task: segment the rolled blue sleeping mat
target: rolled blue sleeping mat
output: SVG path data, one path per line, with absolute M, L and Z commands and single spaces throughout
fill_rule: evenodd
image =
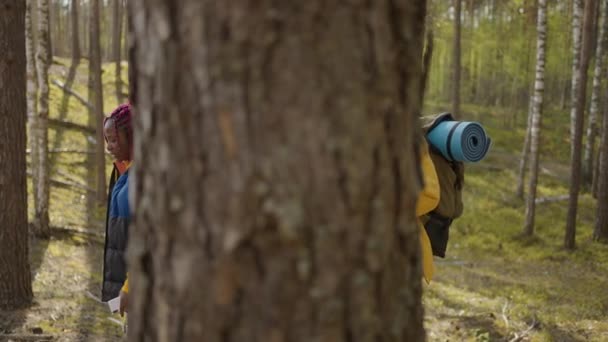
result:
M 476 122 L 456 121 L 442 121 L 426 134 L 427 141 L 447 159 L 451 161 L 468 162 L 477 162 L 483 159 L 487 153 L 491 144 L 491 139 L 486 133 L 482 125 Z

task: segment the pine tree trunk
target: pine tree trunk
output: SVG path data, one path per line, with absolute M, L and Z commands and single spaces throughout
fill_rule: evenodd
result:
M 587 73 L 590 58 L 592 41 L 591 39 L 592 33 L 593 8 L 595 0 L 586 0 L 583 25 L 581 57 L 580 63 L 578 88 L 576 90 L 576 106 L 574 128 L 574 134 L 571 146 L 571 173 L 569 198 L 569 203 L 564 244 L 565 248 L 570 249 L 574 249 L 575 245 L 576 222 L 578 203 L 578 196 L 580 188 L 581 178 L 581 166 L 582 140 L 584 124 L 584 112 L 586 95 Z
M 456 117 L 460 117 L 460 90 L 461 68 L 461 10 L 462 0 L 454 0 L 455 6 L 454 31 L 453 60 L 453 72 L 452 95 L 452 114 Z
M 594 240 L 608 242 L 608 111 L 604 110 L 602 123 L 603 122 L 601 138 L 599 150 L 599 164 L 597 180 L 597 209 L 596 214 L 595 227 L 593 236 Z
M 112 46 L 112 58 L 115 63 L 115 81 L 116 95 L 117 103 L 122 103 L 124 99 L 123 94 L 122 88 L 121 67 L 121 48 L 122 26 L 123 19 L 122 0 L 113 0 L 112 7 L 113 5 L 113 15 L 112 15 L 114 22 L 113 21 Z
M 2 164 L 0 173 L 0 310 L 19 308 L 28 305 L 32 299 L 31 277 L 28 256 L 27 188 L 26 183 L 26 161 L 25 157 L 26 139 L 26 113 L 27 109 L 26 94 L 26 40 L 25 33 L 26 1 L 0 0 L 0 61 L 0 120 L 0 136 L 4 142 L 0 144 L 0 160 Z
M 96 152 L 94 161 L 89 160 L 89 179 L 95 185 L 96 193 L 95 201 L 89 198 L 89 210 L 96 206 L 101 206 L 105 205 L 106 197 L 105 150 L 105 142 L 103 134 L 103 104 L 101 59 L 100 36 L 100 7 L 99 0 L 92 0 L 89 4 L 89 8 L 90 14 L 89 19 L 90 27 L 89 31 L 90 35 L 89 42 L 89 73 L 88 98 L 93 108 L 89 112 L 89 127 L 96 127 L 95 144 L 94 149 Z
M 30 168 L 32 172 L 32 183 L 34 208 L 38 208 L 38 190 L 39 168 L 38 164 L 39 156 L 39 148 L 37 144 L 37 134 L 38 130 L 37 126 L 38 118 L 37 98 L 38 94 L 38 82 L 36 68 L 36 48 L 34 38 L 33 12 L 37 10 L 37 0 L 26 0 L 25 30 L 26 45 L 27 101 L 28 131 L 28 142 L 31 150 L 30 159 Z
M 38 47 L 36 56 L 37 60 L 36 66 L 37 70 L 39 95 L 37 127 L 36 135 L 38 151 L 38 170 L 37 193 L 36 193 L 38 205 L 35 209 L 35 215 L 33 225 L 34 233 L 41 238 L 50 238 L 49 217 L 49 199 L 50 195 L 49 176 L 48 147 L 48 127 L 49 105 L 49 92 L 48 71 L 49 67 L 48 52 L 48 27 L 49 5 L 47 0 L 38 0 Z
M 604 73 L 603 55 L 605 47 L 605 36 L 607 27 L 606 12 L 608 9 L 608 0 L 601 0 L 601 16 L 595 56 L 595 62 L 591 103 L 586 138 L 585 148 L 583 162 L 583 174 L 582 181 L 584 186 L 589 186 L 592 182 L 594 166 L 594 150 L 596 138 L 598 134 L 597 119 L 600 106 L 599 106 L 601 87 L 601 80 Z
M 547 36 L 547 0 L 538 0 L 537 39 L 537 47 L 536 70 L 534 89 L 534 97 L 532 111 L 532 122 L 530 132 L 530 175 L 526 205 L 526 219 L 524 225 L 524 234 L 528 236 L 532 236 L 534 232 L 535 212 L 535 204 L 537 188 L 540 153 L 539 146 L 540 145 L 542 120 L 544 84 L 545 64 L 546 59 L 545 55 Z
M 576 113 L 576 109 L 578 105 L 577 91 L 579 83 L 580 73 L 579 74 L 580 65 L 581 43 L 581 24 L 583 8 L 583 0 L 573 0 L 572 27 L 573 31 L 572 42 L 573 53 L 572 74 L 571 89 L 570 87 L 571 95 L 571 142 L 575 141 Z
M 134 36 L 139 49 L 130 65 L 138 65 L 135 137 L 135 167 L 132 181 L 135 219 L 129 242 L 130 311 L 129 340 L 168 341 L 423 341 L 418 227 L 415 221 L 415 204 L 420 185 L 418 159 L 420 92 L 425 2 L 417 0 L 374 2 L 353 6 L 319 0 L 267 3 L 239 2 L 161 1 L 153 3 L 138 0 L 129 2 L 131 12 L 137 13 Z
M 80 31 L 79 26 L 79 9 L 80 5 L 79 4 L 80 0 L 71 0 L 71 14 L 72 46 L 72 63 L 78 64 L 80 60 L 81 56 L 79 32 Z

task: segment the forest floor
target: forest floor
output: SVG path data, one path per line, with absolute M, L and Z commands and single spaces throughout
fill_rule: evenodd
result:
M 590 240 L 594 216 L 595 200 L 586 193 L 580 197 L 577 230 L 577 249 L 571 252 L 562 249 L 567 201 L 555 201 L 537 206 L 536 232 L 534 238 L 520 238 L 523 222 L 524 202 L 514 197 L 519 155 L 524 133 L 522 124 L 511 127 L 503 121 L 505 114 L 490 109 L 465 106 L 464 119 L 478 120 L 487 128 L 495 143 L 486 160 L 476 165 L 467 166 L 464 197 L 465 213 L 452 227 L 447 257 L 436 261 L 436 278 L 428 285 L 424 285 L 425 325 L 429 341 L 608 341 L 608 247 Z M 74 341 L 120 341 L 122 337 L 121 319 L 96 300 L 100 292 L 103 233 L 99 220 L 87 224 L 87 218 L 100 213 L 86 213 L 86 191 L 82 186 L 52 187 L 51 204 L 51 221 L 56 228 L 50 241 L 31 239 L 30 249 L 35 304 L 26 309 L 10 312 L 0 312 L 0 340 L 20 341 L 19 336 L 33 340 Z M 539 197 L 553 197 L 568 194 L 568 117 L 566 113 L 548 111 L 544 132 Z M 86 184 L 86 154 L 70 153 L 56 153 L 52 179 L 72 184 Z M 51 86 L 51 116 L 87 125 L 86 108 L 72 97 L 68 101 L 57 86 Z M 78 132 L 51 129 L 50 139 L 51 149 L 83 149 L 92 138 Z M 113 66 L 104 65 L 105 111 L 115 107 Z M 81 95 L 86 96 L 86 61 L 77 70 L 72 88 Z M 64 83 L 68 73 L 68 60 L 57 59 L 51 70 L 51 77 Z M 436 109 L 442 105 L 427 106 Z

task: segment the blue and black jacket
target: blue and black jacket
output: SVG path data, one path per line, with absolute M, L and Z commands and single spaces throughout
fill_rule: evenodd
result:
M 106 218 L 106 225 L 104 251 L 102 292 L 102 301 L 107 301 L 118 296 L 127 276 L 125 256 L 128 238 L 128 231 L 130 220 L 130 214 L 128 196 L 128 180 L 129 172 L 128 168 L 122 175 L 119 175 L 118 167 L 114 166 L 110 180 L 108 200 L 108 206 Z

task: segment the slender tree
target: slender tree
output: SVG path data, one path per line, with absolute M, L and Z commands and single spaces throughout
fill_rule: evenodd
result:
M 122 29 L 123 17 L 122 0 L 112 0 L 112 16 L 114 21 L 112 31 L 112 58 L 115 63 L 115 80 L 116 98 L 118 103 L 122 103 L 124 99 L 123 92 L 123 87 L 121 75 L 121 47 Z
M 599 25 L 599 32 L 597 38 L 593 83 L 589 116 L 589 120 L 587 129 L 583 162 L 583 175 L 582 180 L 584 186 L 590 186 L 593 178 L 594 164 L 594 150 L 596 138 L 598 134 L 597 119 L 599 108 L 599 100 L 601 89 L 601 79 L 604 74 L 604 67 L 605 35 L 608 24 L 606 19 L 608 7 L 608 0 L 600 0 L 600 9 L 601 15 Z
M 96 126 L 95 145 L 95 160 L 89 164 L 89 171 L 93 175 L 89 179 L 95 185 L 96 193 L 96 199 L 95 203 L 100 206 L 105 204 L 106 197 L 105 152 L 103 129 L 103 98 L 101 60 L 100 35 L 100 7 L 99 0 L 91 0 L 89 4 L 89 21 L 90 25 L 89 32 L 90 36 L 89 41 L 89 72 L 88 95 L 89 101 L 92 106 L 89 112 L 89 126 Z M 90 200 L 89 205 L 89 209 L 95 205 Z
M 461 12 L 462 0 L 454 0 L 454 5 L 455 9 L 454 16 L 454 34 L 453 57 L 453 66 L 452 99 L 452 114 L 456 116 L 460 116 L 460 104 L 461 58 Z
M 608 162 L 608 111 L 604 110 L 603 113 L 603 121 L 601 139 L 599 151 L 599 165 L 597 181 L 598 185 L 598 196 L 595 226 L 593 237 L 596 240 L 608 242 Z
M 38 82 L 36 68 L 36 47 L 34 39 L 33 12 L 37 10 L 37 0 L 26 0 L 25 28 L 26 46 L 27 100 L 28 131 L 28 140 L 30 148 L 30 167 L 32 174 L 32 186 L 33 192 L 34 208 L 38 208 L 38 192 L 39 168 L 38 164 L 39 158 L 39 148 L 37 144 L 37 134 L 38 130 L 37 125 L 38 110 L 37 106 L 38 86 Z
M 50 237 L 49 218 L 49 199 L 50 195 L 49 176 L 48 147 L 48 127 L 49 105 L 49 88 L 48 73 L 49 65 L 48 40 L 49 36 L 48 31 L 48 25 L 49 7 L 48 0 L 38 0 L 38 42 L 36 55 L 39 96 L 38 111 L 38 117 L 36 121 L 37 132 L 35 132 L 37 141 L 36 144 L 38 149 L 37 194 L 36 192 L 37 202 L 33 225 L 35 234 L 40 237 L 45 238 Z
M 532 96 L 530 102 L 528 113 L 528 118 L 527 122 L 526 131 L 520 162 L 519 164 L 518 181 L 516 189 L 516 197 L 520 199 L 524 199 L 524 190 L 525 176 L 527 168 L 527 164 L 529 160 L 530 150 L 530 145 L 533 115 L 533 111 L 535 96 Z
M 572 52 L 573 56 L 572 63 L 571 99 L 571 141 L 575 141 L 576 114 L 576 110 L 578 102 L 577 91 L 579 83 L 580 73 L 579 74 L 580 65 L 581 43 L 581 23 L 583 8 L 583 0 L 572 0 L 573 7 L 572 18 Z
M 138 65 L 135 138 L 134 201 L 135 224 L 130 233 L 130 340 L 193 341 L 423 341 L 418 227 L 415 222 L 415 202 L 420 186 L 416 143 L 420 137 L 417 114 L 420 110 L 425 0 L 370 1 L 364 6 L 346 6 L 338 1 L 206 2 L 191 0 L 150 2 L 137 0 L 128 2 L 138 18 L 134 22 L 137 51 L 133 64 Z
M 576 106 L 574 126 L 574 134 L 571 146 L 571 172 L 568 213 L 567 218 L 564 245 L 567 249 L 573 249 L 575 246 L 576 222 L 578 203 L 578 196 L 580 188 L 581 178 L 581 166 L 582 140 L 584 124 L 584 112 L 586 95 L 587 73 L 591 53 L 592 37 L 592 22 L 594 13 L 595 0 L 586 0 L 583 23 L 582 44 L 578 87 L 576 90 Z
M 539 149 L 541 134 L 540 132 L 541 128 L 543 104 L 543 96 L 545 85 L 545 71 L 547 31 L 547 0 L 538 0 L 537 36 L 536 74 L 534 85 L 534 96 L 532 112 L 532 122 L 530 132 L 530 176 L 527 196 L 526 213 L 526 218 L 524 226 L 524 234 L 530 236 L 534 234 L 535 210 L 535 204 L 537 188 L 540 153 Z
M 78 64 L 80 60 L 81 56 L 80 42 L 79 33 L 80 30 L 79 25 L 79 14 L 80 0 L 71 0 L 71 29 L 72 37 L 71 35 L 72 41 L 72 63 Z
M 32 298 L 31 278 L 28 257 L 27 200 L 25 146 L 26 148 L 26 57 L 25 34 L 26 0 L 0 0 L 0 61 L 0 136 L 4 140 L 0 145 L 0 160 L 2 164 L 0 173 L 0 309 L 11 309 L 21 307 L 30 303 Z

